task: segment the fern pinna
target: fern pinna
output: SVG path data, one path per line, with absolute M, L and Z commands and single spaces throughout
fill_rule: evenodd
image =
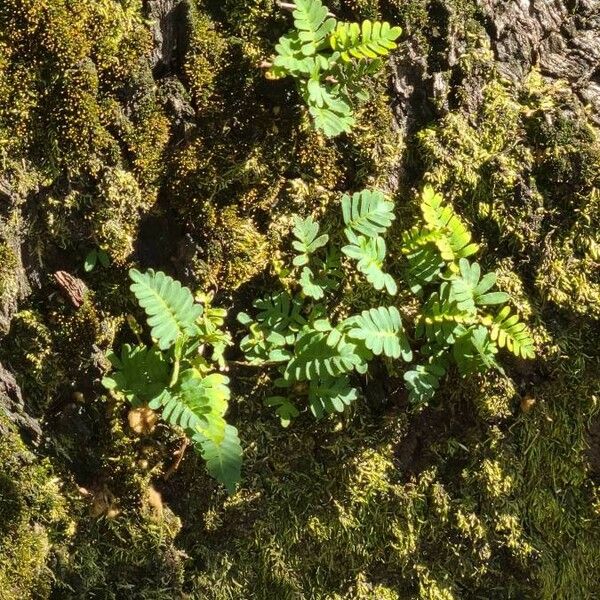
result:
M 374 22 L 366 20 L 360 25 L 356 23 L 339 22 L 330 16 L 327 9 L 320 0 L 293 0 L 293 15 L 295 28 L 280 38 L 269 74 L 272 79 L 291 76 L 297 80 L 299 91 L 307 105 L 315 127 L 330 138 L 351 130 L 355 122 L 353 111 L 354 106 L 368 99 L 363 80 L 381 69 L 381 59 L 396 47 L 396 41 L 402 30 L 385 22 Z
M 127 344 L 122 347 L 120 356 L 115 353 L 108 355 L 114 370 L 103 379 L 103 385 L 114 394 L 127 400 L 133 407 L 146 406 L 159 412 L 166 423 L 182 429 L 205 460 L 208 472 L 232 492 L 240 478 L 242 451 L 237 432 L 224 418 L 230 397 L 229 378 L 215 371 L 215 365 L 224 365 L 223 352 L 231 343 L 230 336 L 221 329 L 226 311 L 210 306 L 210 297 L 204 296 L 204 305 L 196 302 L 190 290 L 164 273 L 151 270 L 142 273 L 134 269 L 130 271 L 131 289 L 140 305 L 146 313 L 153 344 L 149 347 L 141 343 L 133 347 Z M 205 356 L 207 348 L 213 349 L 209 355 Z
M 485 371 L 491 368 L 502 370 L 496 359 L 497 349 L 505 347 L 514 354 L 526 359 L 534 357 L 534 342 L 525 324 L 520 321 L 518 315 L 509 316 L 510 308 L 506 305 L 494 316 L 489 307 L 504 305 L 510 299 L 507 293 L 492 290 L 496 283 L 496 273 L 481 274 L 479 263 L 469 260 L 478 250 L 465 223 L 431 186 L 425 186 L 421 199 L 422 221 L 405 233 L 402 239 L 402 251 L 407 258 L 406 277 L 411 290 L 424 300 L 416 322 L 415 338 L 423 341 L 421 352 L 426 362 L 407 372 L 405 376 L 411 399 L 416 402 L 425 402 L 433 397 L 451 363 L 455 363 L 460 373 L 464 375 Z
M 386 245 L 383 237 L 394 220 L 393 203 L 379 190 L 366 190 L 350 195 L 344 195 L 341 202 L 344 237 L 348 243 L 339 250 L 327 233 L 320 233 L 320 226 L 311 216 L 305 219 L 295 218 L 292 247 L 296 254 L 291 262 L 291 272 L 297 283 L 296 289 L 279 291 L 254 302 L 255 317 L 240 312 L 237 319 L 249 329 L 240 346 L 251 364 L 272 366 L 280 373 L 273 383 L 277 393 L 266 400 L 266 404 L 274 408 L 283 425 L 287 426 L 300 412 L 305 401 L 317 418 L 346 409 L 360 395 L 353 384 L 353 373 L 365 374 L 370 361 L 376 356 L 411 361 L 412 355 L 399 310 L 388 302 L 335 322 L 329 316 L 333 304 L 337 303 L 336 292 L 347 275 L 358 276 L 389 297 L 396 293 L 397 285 L 392 276 L 385 271 Z

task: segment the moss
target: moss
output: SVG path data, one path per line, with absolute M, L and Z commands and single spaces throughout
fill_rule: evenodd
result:
M 93 206 L 91 216 L 93 229 L 97 244 L 107 252 L 115 264 L 124 265 L 133 251 L 142 213 L 148 206 L 144 201 L 141 190 L 135 178 L 130 172 L 119 169 L 108 169 L 103 175 L 98 188 L 99 197 Z
M 20 261 L 13 248 L 6 243 L 0 243 L 0 304 L 5 305 L 8 303 L 12 303 L 17 296 L 19 291 L 19 284 L 17 278 L 18 269 L 21 265 Z
M 0 413 L 0 427 L 2 431 L 0 438 L 0 462 L 2 466 L 0 477 L 0 535 L 2 539 L 0 558 L 0 598 L 10 600 L 15 598 L 48 597 L 53 581 L 51 566 L 52 558 L 65 549 L 65 545 L 74 533 L 74 524 L 69 514 L 69 507 L 61 488 L 62 484 L 54 474 L 47 460 L 40 460 L 27 449 L 16 432 L 11 429 Z

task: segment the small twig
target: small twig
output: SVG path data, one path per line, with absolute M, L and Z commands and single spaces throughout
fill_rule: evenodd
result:
M 169 467 L 165 474 L 163 478 L 166 480 L 170 478 L 178 469 L 181 463 L 189 442 L 187 438 L 184 438 L 181 445 L 179 449 L 176 453 L 177 457 L 173 464 Z

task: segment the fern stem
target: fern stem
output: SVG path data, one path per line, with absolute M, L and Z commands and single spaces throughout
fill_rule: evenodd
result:
M 179 375 L 180 365 L 180 360 L 178 356 L 175 356 L 174 361 L 173 370 L 169 386 L 171 388 L 177 383 Z

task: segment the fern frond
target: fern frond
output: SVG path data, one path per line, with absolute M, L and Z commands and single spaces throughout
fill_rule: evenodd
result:
M 476 373 L 483 373 L 492 368 L 500 369 L 495 357 L 498 351 L 496 344 L 491 339 L 488 329 L 481 324 L 480 326 L 470 329 L 462 336 L 458 338 L 452 349 L 453 355 L 459 371 L 463 375 L 468 375 Z
M 414 369 L 409 371 L 404 374 L 404 379 L 407 385 L 409 392 L 409 401 L 418 404 L 423 404 L 432 399 L 439 387 L 441 378 L 446 374 L 447 366 L 447 357 L 444 353 L 439 353 L 430 358 L 428 363 L 424 365 L 417 365 Z
M 355 120 L 349 105 L 341 100 L 320 106 L 313 104 L 307 100 L 309 107 L 309 112 L 313 120 L 316 129 L 322 131 L 328 137 L 335 137 L 345 132 L 349 132 L 355 124 Z
M 462 258 L 472 255 L 478 251 L 478 245 L 471 242 L 471 234 L 467 227 L 450 205 L 444 203 L 442 195 L 435 192 L 431 186 L 427 185 L 424 189 L 422 195 L 421 209 L 426 226 L 431 231 L 438 231 L 444 233 L 435 242 L 444 260 L 453 264 Z
M 358 261 L 357 264 L 357 269 L 365 275 L 367 280 L 377 290 L 385 289 L 391 295 L 397 294 L 397 285 L 393 278 L 382 270 L 383 261 L 386 254 L 386 247 L 384 239 L 380 237 L 368 238 L 361 236 L 348 235 L 348 230 L 346 230 L 347 236 L 352 243 L 343 247 L 342 251 L 345 255 Z
M 212 373 L 202 378 L 194 369 L 188 369 L 181 374 L 181 381 L 177 388 L 166 396 L 149 404 L 150 408 L 157 409 L 162 408 L 162 419 L 173 426 L 178 426 L 187 430 L 200 430 L 211 437 L 218 443 L 223 435 L 225 423 L 223 417 L 227 409 L 230 392 L 228 387 L 229 379 L 218 373 Z
M 333 30 L 335 26 L 335 19 L 331 18 L 327 18 L 328 12 L 327 8 L 318 0 L 294 0 L 294 4 L 296 8 L 293 12 L 294 24 L 298 32 L 298 37 L 303 42 L 302 51 L 307 56 L 315 53 L 324 40 Z
M 295 298 L 293 298 L 286 292 L 281 292 L 258 300 L 253 303 L 258 310 L 256 321 L 269 329 L 277 332 L 298 331 L 306 323 L 306 319 L 301 314 L 302 303 Z
M 330 237 L 326 234 L 318 236 L 319 228 L 319 224 L 310 216 L 305 219 L 301 219 L 295 215 L 293 233 L 296 239 L 292 244 L 298 254 L 293 260 L 293 265 L 300 266 L 308 264 L 310 255 L 320 248 L 326 245 Z
M 377 190 L 363 190 L 350 196 L 346 194 L 342 197 L 342 209 L 344 222 L 346 226 L 353 231 L 371 238 L 376 236 L 385 232 L 395 218 L 393 211 L 394 207 L 393 202 L 389 201 L 383 193 Z
M 491 328 L 491 339 L 496 342 L 500 348 L 506 347 L 511 352 L 516 355 L 526 359 L 535 358 L 535 353 L 534 342 L 529 331 L 524 323 L 519 321 L 519 316 L 516 314 L 510 315 L 511 307 L 505 306 L 494 319 Z
M 283 374 L 284 379 L 291 382 L 298 381 L 312 380 L 325 377 L 335 377 L 362 367 L 365 363 L 364 353 L 360 349 L 358 345 L 336 330 L 327 333 L 310 329 L 302 334 L 297 340 L 292 358 L 285 367 Z
M 223 432 L 222 441 L 216 442 L 199 431 L 189 432 L 192 442 L 205 461 L 207 470 L 212 477 L 225 486 L 230 494 L 234 492 L 237 484 L 241 478 L 242 450 L 236 427 L 226 424 Z
M 152 402 L 161 398 L 170 381 L 169 366 L 162 352 L 155 348 L 148 348 L 142 345 L 132 347 L 125 343 L 122 347 L 120 357 L 111 352 L 108 357 L 114 369 L 112 373 L 103 378 L 102 383 L 105 388 L 121 395 L 135 407 Z
M 379 57 L 388 55 L 391 50 L 398 46 L 395 42 L 402 32 L 401 27 L 391 27 L 388 22 L 374 22 L 366 20 L 360 25 L 356 23 L 338 22 L 333 32 L 329 37 L 331 48 L 335 51 L 339 51 L 342 59 L 347 62 L 357 59 L 375 59 Z
M 452 279 L 451 284 L 451 296 L 461 310 L 472 313 L 476 312 L 476 305 L 482 305 L 503 304 L 509 300 L 509 295 L 503 292 L 497 292 L 485 293 L 495 285 L 496 277 L 495 273 L 488 273 L 481 278 L 481 268 L 477 262 L 470 263 L 466 258 L 459 259 L 459 267 L 460 275 Z
M 275 407 L 275 412 L 280 419 L 281 424 L 284 428 L 288 427 L 292 420 L 299 415 L 299 411 L 296 405 L 286 397 L 280 396 L 272 396 L 265 399 L 265 405 L 271 407 Z
M 178 337 L 185 334 L 191 337 L 198 333 L 196 320 L 202 313 L 202 306 L 195 303 L 190 290 L 161 271 L 156 272 L 150 268 L 145 274 L 133 269 L 129 273 L 130 277 L 134 283 L 130 287 L 140 305 L 145 311 L 148 317 L 147 321 L 151 329 L 151 334 L 157 341 L 160 350 L 166 350 L 173 344 Z
M 359 397 L 358 390 L 351 386 L 346 376 L 332 378 L 327 377 L 311 381 L 309 385 L 308 399 L 311 411 L 316 418 L 320 419 L 326 414 L 340 413 L 355 400 Z
M 345 323 L 349 326 L 348 337 L 363 340 L 367 348 L 376 355 L 382 355 L 396 359 L 401 357 L 406 361 L 412 360 L 412 352 L 402 322 L 400 314 L 396 307 L 379 307 L 363 311 L 360 315 L 347 319 Z
M 450 285 L 445 281 L 440 287 L 439 292 L 433 292 L 424 306 L 416 330 L 417 337 L 421 337 L 424 333 L 428 341 L 444 346 L 455 343 L 456 339 L 464 334 L 465 326 L 475 322 L 476 316 L 460 309 L 452 297 Z

